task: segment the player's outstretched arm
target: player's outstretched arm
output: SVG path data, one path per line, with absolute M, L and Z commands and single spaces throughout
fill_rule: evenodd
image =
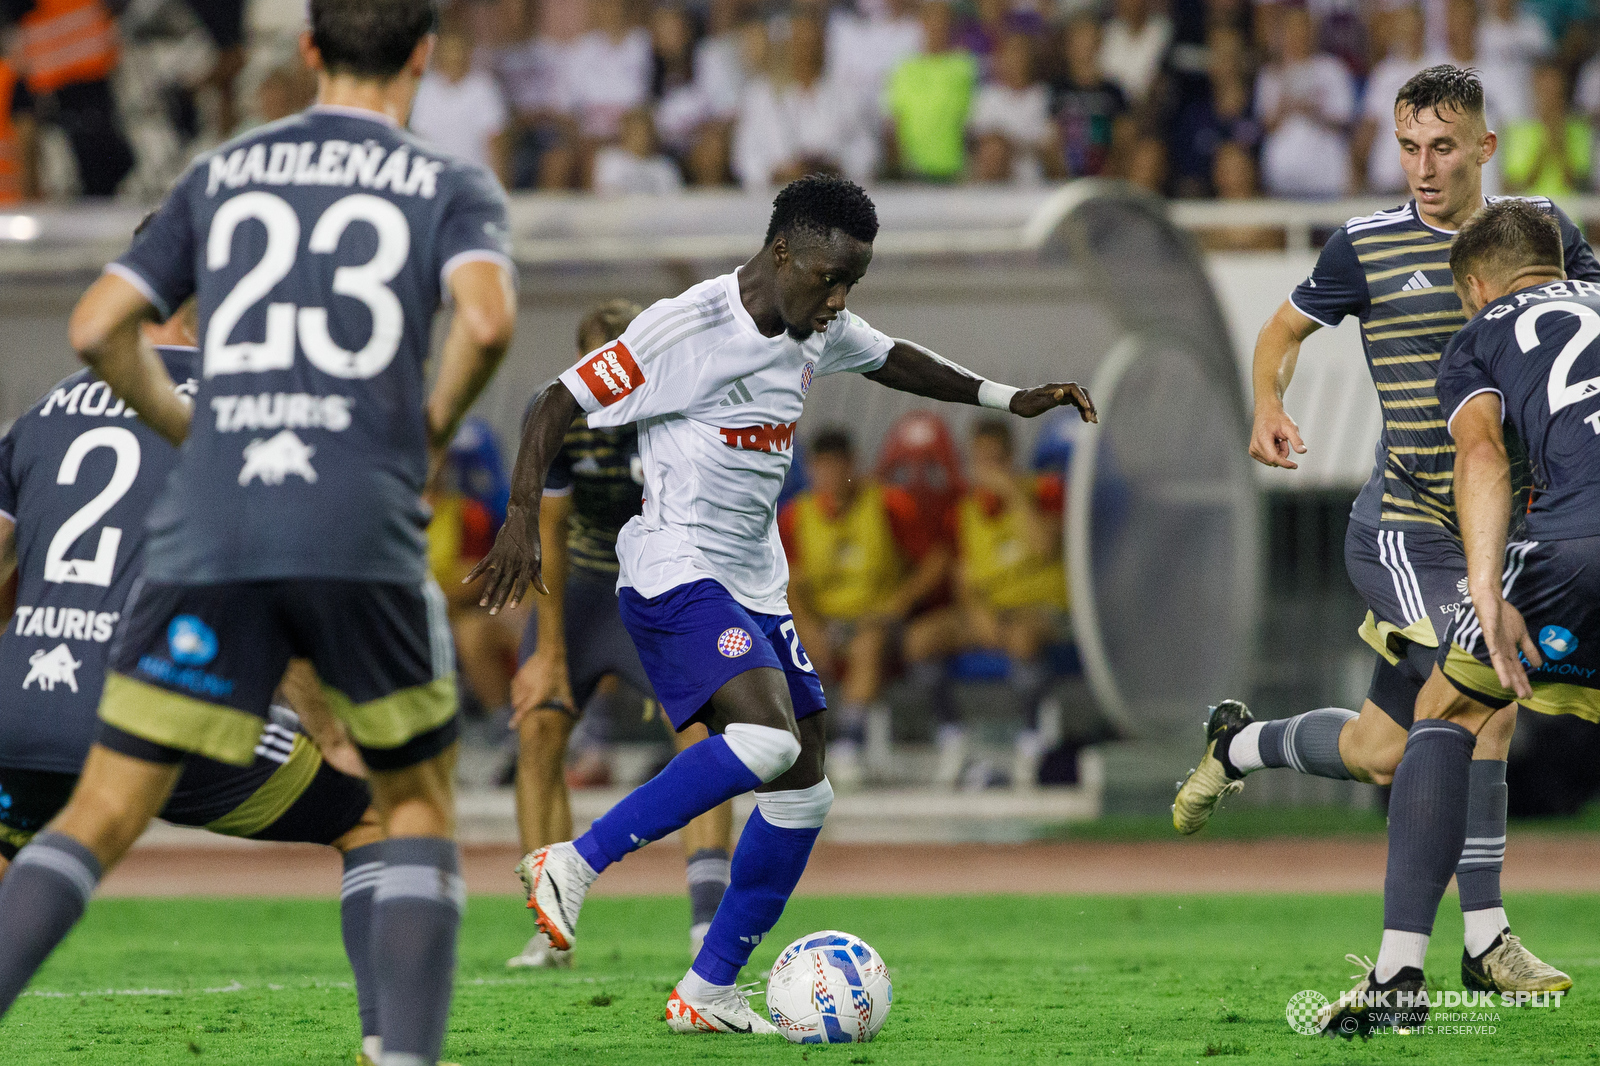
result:
M 119 274 L 107 273 L 98 278 L 78 301 L 69 322 L 69 341 L 85 363 L 129 406 L 134 409 L 145 422 L 174 445 L 180 445 L 187 436 L 192 414 L 192 405 L 174 393 L 175 386 L 159 355 L 141 336 L 140 325 L 156 317 L 155 308 L 143 293 Z
M 912 342 L 896 339 L 883 366 L 863 376 L 891 388 L 941 401 L 985 406 L 1030 418 L 1067 404 L 1077 407 L 1084 422 L 1098 422 L 1098 417 L 1087 391 L 1075 383 L 1056 383 L 1021 389 L 993 382 Z
M 509 272 L 498 262 L 472 259 L 456 267 L 447 279 L 456 308 L 442 353 L 438 378 L 426 406 L 432 472 L 453 438 L 459 423 L 495 372 L 511 343 L 516 321 L 516 295 Z
M 1503 599 L 1501 579 L 1511 507 L 1510 467 L 1501 426 L 1501 398 L 1497 393 L 1483 392 L 1468 399 L 1452 417 L 1449 427 L 1457 446 L 1454 474 L 1456 504 L 1468 566 L 1468 592 L 1500 683 L 1522 697 L 1531 695 L 1532 689 L 1518 655 L 1519 649 L 1536 668 L 1543 661 L 1520 613 Z
M 580 407 L 566 385 L 558 379 L 540 392 L 526 418 L 514 470 L 507 517 L 490 551 L 463 580 L 469 583 L 484 574 L 490 575 L 479 603 L 495 613 L 505 605 L 516 606 L 530 583 L 541 593 L 549 594 L 541 575 L 540 511 L 543 488 L 551 465 Z
M 1295 371 L 1301 343 L 1321 326 L 1297 310 L 1290 301 L 1285 301 L 1262 328 L 1258 336 L 1253 358 L 1252 378 L 1255 398 L 1255 408 L 1249 455 L 1268 467 L 1299 468 L 1290 455 L 1307 452 L 1296 424 L 1284 409 L 1283 398 Z

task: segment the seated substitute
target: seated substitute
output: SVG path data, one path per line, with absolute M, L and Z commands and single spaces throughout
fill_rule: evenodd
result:
M 867 710 L 879 697 L 892 644 L 918 623 L 911 618 L 946 585 L 954 556 L 948 538 L 931 541 L 918 535 L 919 508 L 909 492 L 858 475 L 851 436 L 841 428 L 828 428 L 811 439 L 809 465 L 812 487 L 796 496 L 780 512 L 779 525 L 790 567 L 790 604 L 801 639 L 829 687 L 840 693 L 839 735 L 828 754 L 828 773 L 841 788 L 858 784 L 862 778 L 861 755 Z
M 176 462 L 178 451 L 142 422 L 86 369 L 66 378 L 17 420 L 0 442 L 0 584 L 15 568 L 19 577 L 17 608 L 0 641 L 0 687 L 11 694 L 0 706 L 0 791 L 9 801 L 0 808 L 0 877 L 27 843 L 65 807 L 90 749 L 116 625 L 143 566 L 146 514 Z M 239 767 L 192 755 L 159 816 L 169 822 L 242 838 L 329 844 L 345 856 L 340 925 L 356 981 L 364 1053 L 376 1061 L 378 1033 L 368 948 L 374 882 L 370 875 L 381 831 L 365 782 L 336 768 L 364 774 L 357 754 L 322 705 L 313 670 L 301 661 L 292 666 L 248 767 Z M 191 301 L 164 326 L 145 328 L 181 394 L 192 397 L 199 368 Z M 197 663 L 215 638 L 192 617 L 168 634 L 173 651 Z M 327 760 L 303 727 L 311 727 L 330 754 Z M 284 702 L 306 713 L 303 722 Z
M 1508 199 L 1490 203 L 1461 228 L 1449 259 L 1457 291 L 1472 320 L 1451 340 L 1442 357 L 1436 390 L 1457 448 L 1453 484 L 1467 563 L 1467 602 L 1458 613 L 1418 701 L 1404 754 L 1395 773 L 1391 803 L 1383 937 L 1377 961 L 1354 991 L 1423 991 L 1422 967 L 1436 911 L 1467 837 L 1469 775 L 1475 735 L 1508 700 L 1534 711 L 1600 720 L 1600 390 L 1592 344 L 1600 329 L 1600 283 L 1565 279 L 1561 232 L 1554 218 L 1529 201 Z M 1503 422 L 1527 443 L 1535 487 L 1523 539 L 1506 543 L 1512 515 L 1511 471 Z M 1326 1008 L 1332 1026 L 1354 1017 L 1353 1030 L 1426 1021 L 1426 1007 L 1408 1017 L 1342 1001 Z M 1493 989 L 1493 963 L 1517 940 L 1507 929 L 1482 956 L 1463 956 L 1462 977 L 1468 989 Z M 1553 971 L 1541 991 L 1570 989 L 1571 978 Z
M 653 701 L 654 691 L 618 610 L 616 541 L 621 527 L 642 511 L 643 477 L 636 425 L 593 429 L 582 414 L 573 421 L 551 465 L 542 493 L 541 534 L 549 593 L 541 599 L 523 634 L 520 668 L 512 683 L 513 727 L 519 735 L 516 781 L 517 818 L 524 851 L 531 852 L 574 835 L 563 762 L 573 728 L 607 677 L 616 677 Z M 729 880 L 732 828 L 731 804 L 725 803 L 691 821 L 683 830 L 691 908 L 690 950 L 697 955 Z M 617 339 L 642 309 L 620 298 L 595 307 L 579 324 L 577 339 L 579 358 Z M 508 967 L 570 966 L 571 950 L 558 949 L 539 931 Z M 705 725 L 696 723 L 672 735 L 679 752 L 708 736 Z M 481 583 L 468 586 L 474 598 L 482 594 Z

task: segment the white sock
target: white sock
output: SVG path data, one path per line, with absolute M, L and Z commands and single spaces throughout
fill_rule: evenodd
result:
M 375 1064 L 381 1061 L 382 1053 L 382 1043 L 380 1035 L 363 1036 L 362 1043 L 363 1053 Z
M 1265 768 L 1259 749 L 1259 737 L 1265 723 L 1261 722 L 1252 722 L 1234 735 L 1229 744 L 1226 752 L 1229 762 L 1242 773 L 1246 773 Z
M 1390 980 L 1404 967 L 1411 966 L 1422 969 L 1430 937 L 1425 934 L 1385 929 L 1375 970 L 1375 978 L 1378 983 L 1384 983 Z
M 561 845 L 571 849 L 572 854 L 575 859 L 579 875 L 584 881 L 586 886 L 590 886 L 598 879 L 599 875 L 570 841 Z
M 1464 945 L 1469 956 L 1477 957 L 1487 950 L 1497 937 L 1510 928 L 1503 906 L 1463 912 L 1464 927 Z
M 703 1002 L 720 997 L 735 986 L 731 985 L 721 986 L 710 983 L 691 968 L 677 984 L 679 994 L 691 1000 Z

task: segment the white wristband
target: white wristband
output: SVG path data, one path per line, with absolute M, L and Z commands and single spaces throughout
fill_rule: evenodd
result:
M 1011 399 L 1021 390 L 1016 387 L 997 383 L 984 379 L 980 384 L 978 394 L 979 404 L 984 407 L 1009 412 Z

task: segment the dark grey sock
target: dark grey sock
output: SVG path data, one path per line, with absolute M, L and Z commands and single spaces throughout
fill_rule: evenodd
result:
M 1395 772 L 1389 808 L 1388 857 L 1385 885 L 1384 929 L 1431 935 L 1437 907 L 1460 858 L 1467 825 L 1470 766 L 1475 737 L 1468 729 L 1450 722 L 1426 719 L 1412 725 L 1401 763 Z
M 350 850 L 343 855 L 343 876 L 341 888 L 341 933 L 354 976 L 358 1000 L 358 1010 L 363 1037 L 378 1035 L 378 998 L 370 947 L 373 921 L 373 899 L 383 865 L 382 856 L 383 843 L 379 842 Z
M 79 920 L 102 874 L 99 862 L 85 846 L 64 834 L 44 829 L 15 856 L 0 887 L 0 1016 L 4 1015 L 45 960 Z
M 707 924 L 712 920 L 729 883 L 731 866 L 729 852 L 721 848 L 698 849 L 689 858 L 686 869 L 688 888 L 692 909 L 691 925 Z
M 1505 761 L 1475 759 L 1470 764 L 1466 840 L 1455 872 L 1463 912 L 1503 906 L 1500 883 L 1505 850 L 1508 794 Z
M 1264 722 L 1259 738 L 1259 749 L 1263 763 L 1268 767 L 1288 767 L 1304 774 L 1348 781 L 1352 776 L 1339 754 L 1339 737 L 1345 723 L 1359 716 L 1354 712 L 1339 708 L 1322 708 L 1288 718 Z
M 446 1034 L 456 960 L 457 933 L 466 898 L 455 842 L 426 836 L 390 839 L 379 845 L 383 866 L 379 874 L 373 905 L 371 956 L 377 980 L 379 1030 L 383 1043 L 381 1066 L 435 1066 Z

